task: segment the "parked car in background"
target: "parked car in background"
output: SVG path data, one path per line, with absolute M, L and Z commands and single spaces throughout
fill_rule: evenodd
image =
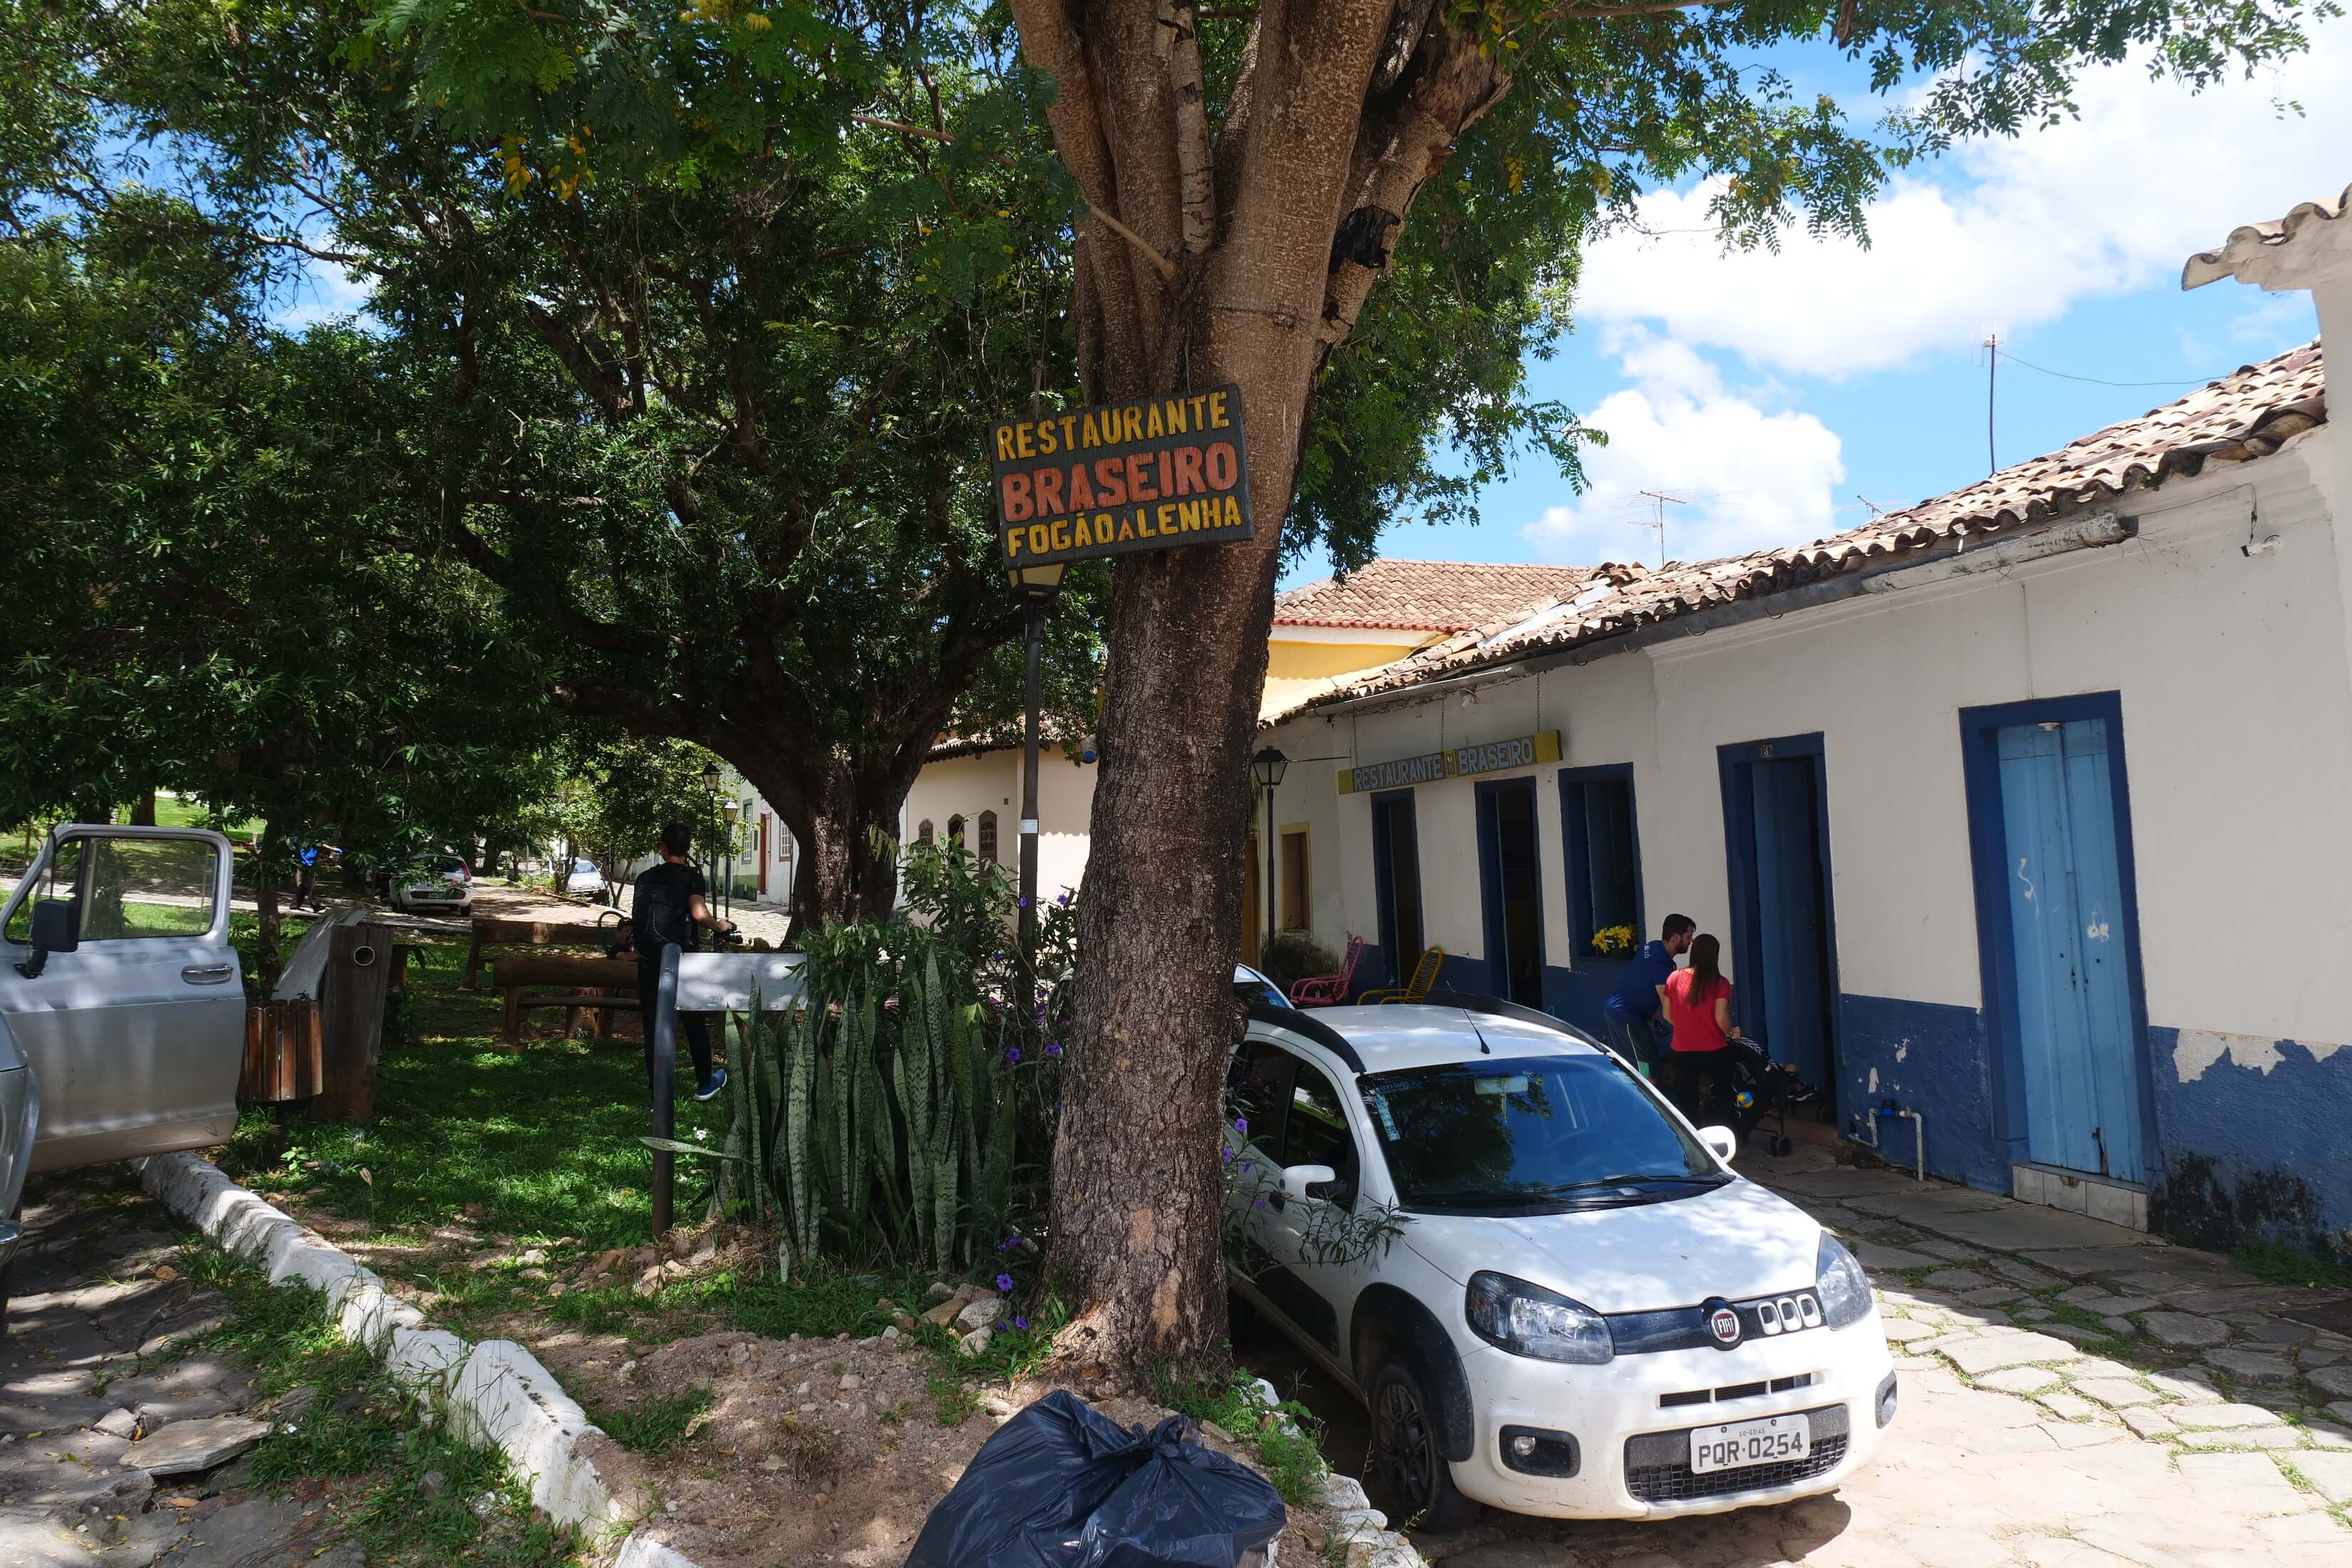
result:
M 57 827 L 0 910 L 0 1266 L 14 1253 L 16 1217 L 27 1174 L 218 1144 L 235 1131 L 246 1005 L 236 952 L 229 942 L 232 861 L 229 842 L 216 832 L 142 826 L 70 826 Z M 0 1283 L 0 1322 L 5 1322 L 5 1286 Z
M 1522 1514 L 1565 1518 L 1652 1519 L 1776 1503 L 1832 1489 L 1873 1456 L 1896 1410 L 1896 1376 L 1869 1282 L 1853 1256 L 1810 1215 L 1730 1169 L 1730 1130 L 1693 1127 L 1628 1064 L 1552 1018 L 1488 998 L 1460 997 L 1449 1004 L 1286 1011 L 1255 1005 L 1228 1077 L 1229 1222 L 1242 1237 L 1232 1291 L 1370 1408 L 1373 1431 L 1366 1474 L 1377 1507 L 1442 1531 L 1463 1528 L 1483 1503 Z
M 572 858 L 564 884 L 564 892 L 602 898 L 605 892 L 605 881 L 601 868 L 595 861 L 583 857 Z
M 392 901 L 395 908 L 406 911 L 443 910 L 463 912 L 470 909 L 474 892 L 470 869 L 460 857 L 444 854 L 424 857 L 404 875 L 396 879 Z

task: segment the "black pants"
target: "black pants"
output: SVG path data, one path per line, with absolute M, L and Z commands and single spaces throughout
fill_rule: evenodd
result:
M 1735 1089 L 1728 1065 L 1730 1055 L 1728 1048 L 1704 1052 L 1664 1052 L 1669 1071 L 1668 1095 L 1696 1126 L 1730 1125 L 1735 1109 L 1733 1099 Z
M 712 1047 L 707 1014 L 680 1013 L 677 1019 L 688 1045 L 695 1072 L 694 1088 L 709 1083 L 713 1072 Z M 649 963 L 640 960 L 638 966 L 638 990 L 645 1042 L 645 1057 L 650 1087 L 654 1068 L 654 1040 L 658 988 L 661 968 L 658 960 Z
M 307 905 L 314 910 L 320 907 L 316 891 L 316 868 L 306 864 L 300 868 L 292 901 L 292 908 L 300 909 Z

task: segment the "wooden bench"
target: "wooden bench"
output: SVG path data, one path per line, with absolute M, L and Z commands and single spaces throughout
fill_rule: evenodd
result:
M 552 947 L 602 950 L 615 936 L 613 926 L 574 921 L 520 921 L 478 915 L 472 920 L 467 962 L 460 987 L 467 990 L 476 990 L 486 947 Z
M 565 1006 L 567 1036 L 577 1030 L 584 1012 L 595 1012 L 597 1038 L 612 1038 L 612 1016 L 615 1011 L 640 1012 L 636 991 L 637 966 L 633 960 L 575 953 L 530 952 L 501 955 L 493 963 L 493 982 L 503 996 L 502 1037 L 509 1048 L 520 1047 L 522 1015 L 530 1008 Z M 564 986 L 555 994 L 524 994 L 524 986 Z

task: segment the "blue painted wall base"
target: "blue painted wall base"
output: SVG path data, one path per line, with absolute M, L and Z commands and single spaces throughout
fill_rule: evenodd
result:
M 2150 1226 L 2182 1243 L 2226 1250 L 2257 1240 L 2278 1242 L 2342 1261 L 2352 1261 L 2352 1047 L 2316 1049 L 2290 1038 L 2270 1043 L 2276 1059 L 2261 1065 L 2239 1062 L 2235 1051 L 2198 1068 L 2177 1057 L 2181 1030 L 2156 1026 L 2147 1031 L 2163 1167 L 2150 1185 Z
M 1995 1134 L 1986 1036 L 1978 1009 L 1847 993 L 1841 995 L 1840 1082 L 1836 1085 L 1842 1131 L 1851 1133 L 1855 1119 L 1887 1100 L 1924 1115 L 1928 1173 L 2000 1194 L 2011 1192 L 2011 1171 Z M 1912 1157 L 1909 1123 L 1885 1122 L 1903 1135 L 1882 1131 L 1895 1145 L 1882 1152 L 1890 1162 L 1908 1165 Z

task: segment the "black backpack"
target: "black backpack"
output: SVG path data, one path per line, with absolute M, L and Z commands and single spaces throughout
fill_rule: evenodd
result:
M 658 960 L 665 944 L 675 943 L 687 952 L 695 951 L 697 931 L 688 910 L 691 882 L 697 878 L 690 866 L 667 862 L 644 872 L 637 880 L 632 911 L 636 950 L 642 959 Z

